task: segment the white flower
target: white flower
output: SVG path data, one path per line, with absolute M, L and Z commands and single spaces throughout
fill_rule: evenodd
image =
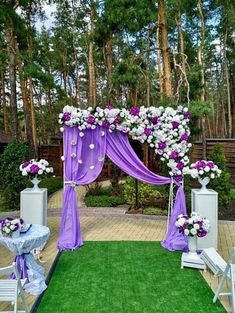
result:
M 43 170 L 41 168 L 38 172 L 39 175 L 42 175 L 43 174 Z
M 215 178 L 215 174 L 213 173 L 210 175 L 211 179 L 214 179 Z
M 94 144 L 90 144 L 89 147 L 91 150 L 94 149 L 95 145 Z
M 23 169 L 22 174 L 22 176 L 27 176 L 28 174 L 27 170 L 25 169 Z
M 189 231 L 190 230 L 186 229 L 184 230 L 184 234 L 188 236 L 189 235 Z
M 196 223 L 196 225 L 195 223 L 193 227 L 197 230 L 200 228 L 199 224 Z
M 190 231 L 190 232 L 192 235 L 196 235 L 197 234 L 197 230 L 194 228 L 193 227 Z
M 60 132 L 64 132 L 64 127 L 60 127 Z
M 82 137 L 84 136 L 84 133 L 83 132 L 79 132 L 79 136 Z

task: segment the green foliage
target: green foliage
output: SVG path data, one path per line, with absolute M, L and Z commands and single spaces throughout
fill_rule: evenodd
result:
M 40 183 L 40 188 L 47 188 L 48 190 L 48 195 L 50 195 L 59 190 L 63 188 L 63 182 L 62 178 L 58 177 L 46 177 L 48 178 L 44 178 Z
M 120 205 L 125 204 L 125 199 L 121 196 L 114 196 L 100 195 L 98 196 L 89 196 L 84 199 L 86 206 L 91 207 L 114 207 Z
M 145 184 L 141 182 L 138 181 L 138 203 L 140 208 L 144 208 L 148 206 L 159 205 L 159 202 L 162 202 L 163 196 L 154 186 Z M 127 203 L 133 208 L 135 205 L 135 181 L 132 177 L 128 177 L 123 187 L 124 197 Z
M 147 215 L 154 215 L 163 216 L 167 216 L 167 210 L 164 210 L 160 208 L 149 207 L 144 209 L 144 214 Z
M 5 199 L 5 203 L 8 210 L 20 209 L 19 208 L 20 193 L 26 186 L 27 182 L 27 178 L 21 176 L 19 169 L 20 164 L 29 159 L 31 155 L 31 150 L 27 145 L 18 143 L 10 143 L 5 149 L 3 153 L 0 157 L 0 184 L 1 194 Z
M 210 181 L 210 187 L 219 193 L 218 194 L 219 204 L 224 206 L 225 207 L 226 207 L 231 199 L 231 193 L 230 188 L 231 190 L 230 179 L 230 175 L 228 172 L 226 165 L 226 160 L 225 155 L 223 149 L 218 143 L 214 148 L 210 157 L 213 162 L 222 170 L 220 177 Z

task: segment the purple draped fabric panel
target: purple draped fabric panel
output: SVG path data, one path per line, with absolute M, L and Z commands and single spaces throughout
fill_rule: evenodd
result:
M 83 185 L 91 183 L 97 178 L 101 171 L 104 163 L 104 159 L 106 154 L 117 166 L 129 175 L 143 182 L 155 185 L 171 184 L 171 178 L 163 177 L 155 174 L 145 167 L 134 151 L 129 142 L 128 135 L 120 132 L 114 132 L 110 133 L 107 129 L 99 126 L 94 130 L 88 129 L 79 132 L 78 128 L 66 126 L 64 133 L 64 192 L 62 216 L 58 246 L 59 250 L 72 250 L 77 248 L 83 244 L 78 213 L 75 185 Z M 180 213 L 185 214 L 186 210 L 184 192 L 182 186 L 179 186 L 176 197 L 172 215 L 170 219 L 170 223 L 167 235 L 162 245 L 169 250 L 183 250 L 187 249 L 187 239 L 183 235 L 179 233 L 175 225 L 176 218 Z
M 28 272 L 27 274 L 28 266 L 27 268 L 26 264 L 25 255 L 27 254 L 23 254 L 21 255 L 17 255 L 14 260 L 14 261 L 16 265 L 17 271 L 18 269 L 19 277 L 20 279 L 24 279 L 27 278 L 28 280 Z M 15 274 L 12 273 L 10 277 L 13 279 L 16 279 Z
M 175 223 L 179 214 L 186 214 L 186 204 L 184 191 L 182 186 L 180 185 L 178 188 L 172 213 L 170 217 L 169 228 L 166 237 L 166 239 L 161 243 L 163 247 L 171 251 L 179 250 L 188 251 L 188 240 L 186 235 L 181 234 L 175 225 Z
M 94 130 L 87 130 L 83 132 L 74 127 L 72 128 L 67 126 L 64 132 L 64 179 L 65 183 L 64 190 L 62 215 L 59 238 L 58 245 L 59 250 L 72 250 L 80 247 L 83 243 L 78 213 L 76 192 L 75 185 L 84 185 L 93 182 L 99 175 L 102 169 L 104 161 L 106 149 L 106 139 L 105 132 L 99 126 Z
M 109 158 L 121 169 L 126 173 L 131 176 L 146 183 L 155 185 L 170 184 L 172 179 L 157 175 L 150 171 L 142 162 L 138 157 L 131 146 L 128 139 L 128 135 L 120 132 L 115 132 L 111 133 L 107 132 L 107 149 L 106 153 Z

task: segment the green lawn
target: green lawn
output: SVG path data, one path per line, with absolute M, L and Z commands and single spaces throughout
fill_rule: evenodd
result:
M 48 288 L 44 295 L 41 303 L 37 312 L 42 313 L 135 313 L 187 313 L 191 312 L 206 313 L 226 312 L 220 303 L 212 304 L 213 293 L 199 272 L 194 269 L 180 269 L 181 252 L 169 252 L 162 248 L 159 242 L 142 242 L 114 241 L 112 242 L 86 242 L 82 249 L 62 253 Z

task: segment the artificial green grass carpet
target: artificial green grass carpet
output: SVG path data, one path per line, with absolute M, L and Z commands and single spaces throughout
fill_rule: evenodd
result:
M 44 295 L 37 313 L 159 313 L 189 313 L 193 312 L 204 313 L 226 312 L 220 302 L 212 304 L 213 293 L 199 272 L 194 269 L 180 269 L 181 252 L 170 252 L 161 247 L 159 242 L 141 242 L 114 241 L 110 242 L 86 242 L 84 246 L 78 250 L 74 251 L 63 252 L 60 258 L 47 290 Z

